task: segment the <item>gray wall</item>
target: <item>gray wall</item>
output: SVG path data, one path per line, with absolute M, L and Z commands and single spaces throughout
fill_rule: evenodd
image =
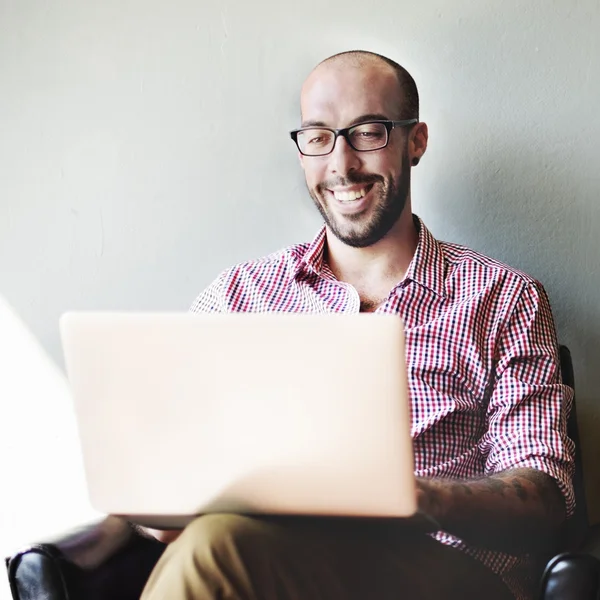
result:
M 186 309 L 199 290 L 227 265 L 312 237 L 319 220 L 307 196 L 287 130 L 298 124 L 298 88 L 312 65 L 333 52 L 359 47 L 389 54 L 412 71 L 421 89 L 423 119 L 430 124 L 430 149 L 414 175 L 414 207 L 438 237 L 467 244 L 533 274 L 545 284 L 553 304 L 561 340 L 571 347 L 575 359 L 580 417 L 594 519 L 600 519 L 600 476 L 590 468 L 600 455 L 600 271 L 598 265 L 600 166 L 600 2 L 596 0 L 455 0 L 352 2 L 345 0 L 261 0 L 253 3 L 240 0 L 105 0 L 98 2 L 75 0 L 0 0 L 0 290 L 60 364 L 57 318 L 67 308 Z

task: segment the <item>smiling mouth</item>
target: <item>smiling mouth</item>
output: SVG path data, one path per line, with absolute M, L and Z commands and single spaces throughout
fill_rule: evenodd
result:
M 361 199 L 367 195 L 372 188 L 374 184 L 370 184 L 364 187 L 352 190 L 347 191 L 343 190 L 329 190 L 333 195 L 336 200 L 343 203 L 349 203 L 357 201 Z

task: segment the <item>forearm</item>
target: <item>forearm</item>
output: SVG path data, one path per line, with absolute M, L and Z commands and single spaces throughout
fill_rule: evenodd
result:
M 531 469 L 516 469 L 476 480 L 418 479 L 420 509 L 437 521 L 444 530 L 470 543 L 491 549 L 512 552 L 533 552 L 553 548 L 565 517 L 564 499 L 554 479 L 544 473 Z

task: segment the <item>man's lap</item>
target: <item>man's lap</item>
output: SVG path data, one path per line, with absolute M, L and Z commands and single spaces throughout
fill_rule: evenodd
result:
M 277 517 L 252 517 L 218 514 L 199 517 L 186 528 L 178 539 L 168 547 L 148 583 L 143 599 L 153 600 L 161 597 L 194 599 L 225 598 L 254 598 L 262 600 L 295 600 L 306 598 L 313 600 L 349 600 L 371 598 L 382 600 L 445 598 L 503 600 L 513 598 L 498 577 L 483 565 L 458 550 L 441 544 L 428 536 L 405 527 L 395 521 Z

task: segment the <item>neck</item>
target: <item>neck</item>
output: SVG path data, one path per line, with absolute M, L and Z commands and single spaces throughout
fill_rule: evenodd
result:
M 418 241 L 418 235 L 412 217 L 410 202 L 407 201 L 405 208 L 399 219 L 385 237 L 369 247 L 363 248 L 356 248 L 346 245 L 338 239 L 327 228 L 327 260 L 329 267 L 338 280 L 347 282 L 361 290 L 366 289 L 371 290 L 375 293 L 385 290 L 389 291 L 393 287 L 403 278 L 413 257 Z

